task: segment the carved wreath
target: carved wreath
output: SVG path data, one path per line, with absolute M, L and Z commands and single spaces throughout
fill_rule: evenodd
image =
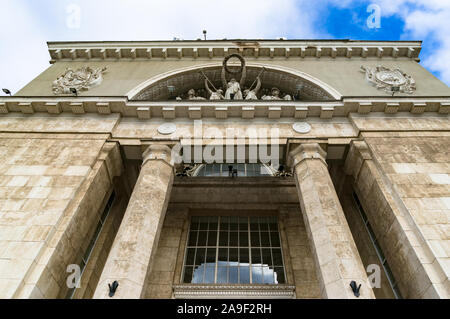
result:
M 235 53 L 229 55 L 224 58 L 223 65 L 227 73 L 234 74 L 240 73 L 242 72 L 244 68 L 246 63 L 245 60 L 240 54 Z M 234 57 L 237 58 L 240 60 L 241 65 L 239 69 L 240 70 L 234 71 L 230 69 L 229 68 L 227 64 L 229 59 Z
M 398 69 L 391 69 L 380 65 L 375 67 L 369 67 L 361 66 L 361 71 L 365 72 L 367 81 L 374 85 L 379 89 L 382 89 L 387 92 L 390 93 L 397 91 L 405 93 L 412 94 L 416 89 L 416 85 L 415 81 L 412 77 Z
M 67 68 L 65 72 L 54 81 L 52 86 L 54 95 L 65 94 L 71 94 L 71 89 L 75 89 L 78 91 L 83 91 L 88 90 L 92 87 L 99 85 L 103 79 L 103 74 L 106 70 L 106 67 L 99 69 L 101 68 L 82 67 L 82 68 L 75 70 Z

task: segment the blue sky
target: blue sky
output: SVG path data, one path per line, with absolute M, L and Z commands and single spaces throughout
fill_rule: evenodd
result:
M 450 85 L 450 39 L 450 0 L 298 0 L 229 0 L 225 1 L 205 0 L 0 0 L 0 87 L 8 88 L 14 93 L 47 68 L 49 59 L 45 41 L 110 40 L 154 40 L 179 38 L 194 39 L 202 37 L 202 29 L 208 29 L 208 39 L 252 38 L 327 39 L 382 40 L 424 40 L 420 63 L 446 84 Z M 380 27 L 370 27 L 367 22 L 375 12 L 368 5 L 375 5 L 380 15 Z

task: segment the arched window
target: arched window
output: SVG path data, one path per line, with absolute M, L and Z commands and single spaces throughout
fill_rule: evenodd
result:
M 249 164 L 245 163 L 236 164 L 236 163 L 216 163 L 212 164 L 205 164 L 201 165 L 197 168 L 193 174 L 193 176 L 214 177 L 228 177 L 230 176 L 243 177 L 274 176 L 275 170 L 266 164 L 250 163 Z

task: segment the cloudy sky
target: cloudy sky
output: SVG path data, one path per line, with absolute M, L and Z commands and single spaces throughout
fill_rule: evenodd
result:
M 449 86 L 450 84 L 450 0 L 307 0 L 108 0 L 0 0 L 0 88 L 8 88 L 14 93 L 49 66 L 49 58 L 46 41 L 107 40 L 171 40 L 175 37 L 183 39 L 195 39 L 203 37 L 202 30 L 207 29 L 209 39 L 255 38 L 322 39 L 389 40 L 424 40 L 420 63 Z M 379 11 L 380 19 L 376 18 Z

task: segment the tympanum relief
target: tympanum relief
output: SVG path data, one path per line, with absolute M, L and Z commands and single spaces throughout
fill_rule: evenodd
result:
M 293 100 L 291 95 L 281 91 L 277 87 L 267 88 L 262 88 L 261 75 L 266 71 L 264 67 L 262 69 L 251 84 L 247 88 L 247 69 L 245 60 L 240 54 L 232 54 L 224 58 L 221 74 L 221 87 L 215 87 L 213 82 L 202 69 L 200 73 L 204 79 L 204 89 L 200 89 L 196 90 L 192 88 L 186 93 L 176 97 L 177 100 L 264 100 Z M 227 64 L 231 58 L 236 58 L 240 60 L 240 65 L 237 69 L 232 67 Z

